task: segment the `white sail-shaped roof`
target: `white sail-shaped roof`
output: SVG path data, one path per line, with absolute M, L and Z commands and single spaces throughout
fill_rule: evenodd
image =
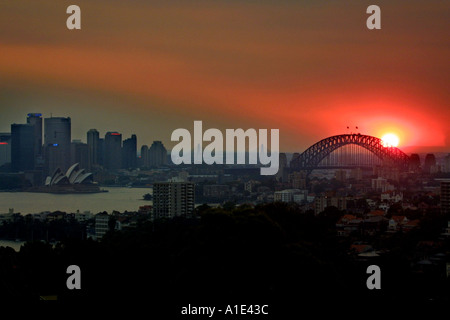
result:
M 90 177 L 94 174 L 91 173 L 85 173 L 79 176 L 78 177 L 75 181 L 74 183 L 77 184 L 83 183 L 84 182 Z
M 93 174 L 87 172 L 83 169 L 79 170 L 79 163 L 74 163 L 67 171 L 65 175 L 60 168 L 56 169 L 52 175 L 47 177 L 45 181 L 45 185 L 47 186 L 67 184 L 80 184 L 86 182 L 93 177 Z
M 68 177 L 69 181 L 73 182 L 72 181 L 72 175 L 76 173 L 77 172 L 79 167 L 79 163 L 76 163 L 70 167 L 67 171 L 66 176 Z
M 64 184 L 68 184 L 69 183 L 69 179 L 65 175 L 61 175 L 59 176 L 53 181 L 52 185 Z
M 75 182 L 79 176 L 83 175 L 85 173 L 84 170 L 85 169 L 82 169 L 78 171 L 73 174 L 72 175 L 70 179 L 70 183 L 75 183 Z

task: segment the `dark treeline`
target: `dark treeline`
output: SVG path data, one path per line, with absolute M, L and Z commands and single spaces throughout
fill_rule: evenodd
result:
M 5 298 L 38 300 L 42 295 L 57 295 L 60 301 L 91 301 L 99 299 L 130 301 L 143 301 L 156 307 L 167 304 L 176 306 L 199 303 L 219 303 L 270 304 L 274 310 L 287 310 L 319 301 L 334 302 L 389 303 L 439 301 L 448 301 L 450 292 L 445 270 L 416 273 L 411 269 L 411 262 L 415 257 L 417 244 L 422 240 L 432 240 L 439 235 L 430 226 L 425 232 L 413 231 L 407 234 L 396 234 L 378 241 L 386 252 L 373 260 L 365 261 L 348 252 L 355 237 L 336 237 L 335 223 L 343 213 L 334 208 L 329 208 L 321 215 L 315 216 L 310 212 L 302 213 L 296 206 L 278 203 L 249 208 L 213 209 L 203 205 L 198 212 L 200 219 L 177 219 L 141 222 L 135 228 L 107 233 L 100 242 L 68 238 L 54 247 L 42 242 L 26 243 L 18 253 L 9 248 L 0 248 L 0 295 Z M 82 289 L 70 291 L 66 287 L 66 268 L 73 263 L 81 268 Z M 378 264 L 382 271 L 382 290 L 368 290 L 366 268 L 372 264 Z M 448 252 L 450 247 L 447 239 L 441 250 Z
M 39 240 L 50 241 L 73 239 L 81 239 L 86 238 L 86 223 L 80 223 L 73 219 L 62 219 L 50 221 L 42 221 L 38 219 L 34 219 L 32 215 L 28 215 L 24 216 L 20 215 L 16 215 L 12 221 L 4 222 L 0 226 L 0 239 L 12 239 L 10 240 L 18 239 L 31 242 Z M 60 213 L 56 210 L 55 214 Z

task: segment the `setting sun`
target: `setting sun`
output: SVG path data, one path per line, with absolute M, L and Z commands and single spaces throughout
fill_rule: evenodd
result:
M 385 134 L 381 139 L 385 147 L 397 147 L 399 143 L 399 139 L 397 135 L 390 133 L 389 134 Z

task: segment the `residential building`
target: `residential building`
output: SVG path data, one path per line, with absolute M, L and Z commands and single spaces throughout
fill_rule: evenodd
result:
M 327 207 L 333 206 L 339 209 L 339 210 L 343 210 L 347 209 L 347 200 L 345 197 L 329 196 L 319 196 L 314 199 L 314 203 L 315 213 L 317 215 L 324 211 Z
M 220 198 L 230 195 L 230 189 L 228 185 L 204 185 L 203 188 L 203 196 L 207 197 Z
M 338 236 L 348 236 L 351 232 L 358 231 L 361 223 L 362 219 L 356 217 L 356 216 L 349 214 L 345 214 L 337 221 L 336 226 Z
M 109 224 L 110 216 L 105 212 L 101 213 L 98 213 L 95 217 L 95 233 L 96 239 L 100 239 L 101 238 L 106 234 L 109 229 Z
M 407 216 L 401 216 L 393 215 L 389 221 L 388 228 L 389 231 L 397 231 L 401 229 L 409 220 L 405 217 Z
M 403 200 L 403 193 L 399 193 L 391 191 L 388 191 L 381 193 L 381 201 L 386 200 L 392 202 L 399 202 Z
M 441 210 L 442 214 L 449 214 L 450 212 L 450 179 L 441 179 L 440 182 L 440 192 Z
M 293 189 L 306 189 L 306 177 L 307 175 L 305 171 L 299 171 L 301 172 L 296 171 L 288 175 L 288 181 L 291 185 Z
M 172 218 L 178 216 L 182 216 L 187 217 L 193 214 L 195 202 L 194 201 L 195 185 L 191 182 L 159 182 L 153 184 L 153 214 L 154 218 Z
M 305 193 L 302 191 L 298 189 L 284 189 L 286 190 L 276 191 L 274 194 L 274 201 L 277 202 L 297 202 L 299 203 L 305 200 Z
M 94 216 L 90 211 L 86 211 L 82 212 L 77 211 L 74 215 L 75 220 L 78 222 L 85 222 L 93 218 Z

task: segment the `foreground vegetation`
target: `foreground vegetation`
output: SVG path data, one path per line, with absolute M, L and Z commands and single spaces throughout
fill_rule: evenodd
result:
M 424 228 L 404 234 L 398 233 L 378 238 L 377 244 L 384 254 L 371 259 L 362 259 L 348 249 L 357 237 L 336 237 L 335 223 L 343 213 L 332 208 L 317 216 L 299 211 L 296 206 L 276 203 L 254 207 L 225 208 L 214 209 L 204 206 L 199 209 L 199 218 L 149 221 L 141 221 L 135 228 L 107 233 L 101 241 L 83 240 L 67 237 L 54 247 L 42 241 L 25 243 L 18 253 L 9 248 L 0 248 L 0 298 L 34 300 L 54 294 L 61 301 L 90 301 L 101 298 L 152 302 L 156 304 L 200 301 L 223 302 L 242 301 L 246 303 L 279 302 L 286 304 L 290 301 L 307 305 L 311 301 L 339 302 L 344 300 L 384 303 L 440 301 L 449 301 L 449 281 L 442 265 L 430 265 L 420 269 L 411 267 L 420 254 L 441 252 L 448 263 L 450 241 L 439 239 L 439 230 L 432 221 L 442 222 L 449 217 L 426 218 Z M 82 290 L 71 290 L 66 289 L 66 267 L 77 264 L 82 270 Z M 382 271 L 382 290 L 368 290 L 366 268 L 372 264 L 378 264 Z M 425 251 L 420 246 L 424 240 L 436 244 Z

